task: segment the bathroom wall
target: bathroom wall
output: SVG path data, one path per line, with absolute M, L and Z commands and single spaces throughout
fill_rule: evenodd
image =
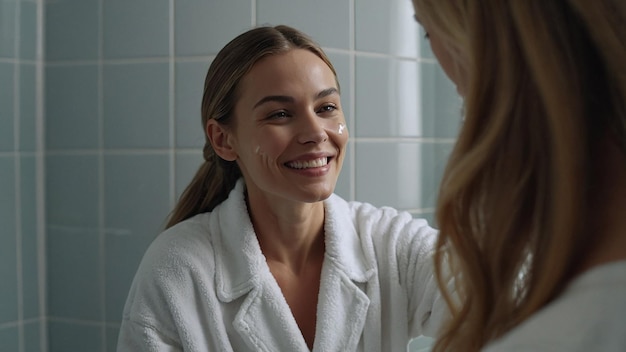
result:
M 165 218 L 201 160 L 202 135 L 199 112 L 204 75 L 215 53 L 234 36 L 257 24 L 288 24 L 306 31 L 324 47 L 338 71 L 351 140 L 337 192 L 344 197 L 409 210 L 413 215 L 432 219 L 439 179 L 460 123 L 460 100 L 434 59 L 413 18 L 410 0 L 323 0 L 317 1 L 239 0 L 219 1 L 199 0 L 0 0 L 0 243 L 0 351 L 114 351 L 124 301 L 136 267 L 146 247 L 163 227 Z M 45 34 L 45 50 L 37 56 L 37 27 Z M 413 350 L 427 349 L 427 343 L 416 341 Z
M 43 217 L 42 178 L 42 147 L 40 135 L 41 125 L 38 121 L 41 117 L 40 98 L 37 87 L 42 62 L 39 49 L 41 45 L 37 22 L 40 4 L 36 1 L 0 0 L 0 351 L 17 351 L 22 352 L 41 351 L 45 344 L 44 293 Z

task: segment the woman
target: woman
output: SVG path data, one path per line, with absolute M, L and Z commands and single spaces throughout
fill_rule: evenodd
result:
M 435 351 L 626 351 L 626 116 L 626 3 L 621 0 L 496 0 L 474 1 L 448 0 L 413 0 L 417 18 L 428 34 L 432 49 L 445 71 L 465 98 L 464 124 L 443 179 L 438 203 L 437 216 L 440 232 L 436 246 L 437 277 L 440 283 L 448 279 L 443 270 L 455 276 L 459 297 L 446 297 L 453 316 L 436 342 Z
M 410 338 L 423 334 L 432 336 L 446 312 L 445 303 L 440 300 L 433 275 L 432 250 L 436 233 L 426 222 L 388 208 L 377 209 L 367 204 L 345 201 L 332 193 L 344 158 L 348 135 L 341 107 L 339 87 L 333 67 L 321 49 L 302 33 L 285 26 L 256 28 L 240 35 L 223 48 L 213 61 L 207 75 L 202 106 L 202 121 L 207 137 L 203 163 L 174 210 L 166 231 L 157 238 L 145 254 L 132 285 L 125 308 L 118 346 L 121 351 L 405 351 Z

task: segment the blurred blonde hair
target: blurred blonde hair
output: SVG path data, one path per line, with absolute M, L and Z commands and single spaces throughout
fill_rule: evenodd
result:
M 599 141 L 608 138 L 626 155 L 626 3 L 621 0 L 413 0 L 419 20 L 433 31 L 457 60 L 457 69 L 466 74 L 465 121 L 443 177 L 437 207 L 437 219 L 440 229 L 435 259 L 437 278 L 442 289 L 450 276 L 455 278 L 457 292 L 453 298 L 444 288 L 444 296 L 452 310 L 452 319 L 444 328 L 434 347 L 434 351 L 476 351 L 513 328 L 554 299 L 578 271 L 586 250 L 596 239 L 586 217 L 588 204 L 596 179 L 591 166 L 599 151 Z

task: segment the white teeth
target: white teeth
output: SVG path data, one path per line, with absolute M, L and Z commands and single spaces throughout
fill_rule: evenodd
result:
M 295 161 L 287 163 L 287 166 L 291 168 L 299 169 L 312 168 L 320 167 L 328 164 L 328 158 L 324 157 L 323 158 L 319 158 L 314 160 L 306 161 Z

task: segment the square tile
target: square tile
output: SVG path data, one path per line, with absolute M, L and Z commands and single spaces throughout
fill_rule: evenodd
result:
M 131 1 L 121 0 L 108 0 L 103 2 L 103 27 L 104 33 L 103 54 L 106 59 L 146 57 L 161 57 L 169 55 L 169 45 L 170 37 L 169 33 L 170 17 L 169 0 L 135 0 Z
M 436 60 L 431 48 L 430 43 L 422 26 L 418 26 L 419 49 L 420 51 L 420 58 L 425 59 Z
M 203 61 L 193 62 L 177 62 L 175 68 L 175 114 L 176 146 L 186 148 L 192 147 L 201 149 L 205 143 L 205 137 L 204 130 L 202 125 L 201 108 L 205 77 L 210 64 L 210 62 Z
M 67 228 L 55 226 L 47 226 L 47 283 L 48 313 L 49 317 L 98 321 L 103 318 L 102 305 L 102 281 L 100 261 L 100 251 L 99 238 L 89 233 L 84 233 L 78 228 Z
M 212 1 L 197 0 L 188 0 L 184 1 L 175 1 L 175 47 L 177 56 L 206 55 L 215 54 L 232 39 L 244 31 L 250 28 L 252 24 L 252 8 L 249 0 Z
M 46 129 L 45 133 L 47 149 L 93 149 L 98 147 L 99 143 L 98 116 L 98 65 L 91 65 L 51 66 L 46 67 L 45 92 L 45 107 Z
M 284 24 L 297 28 L 310 36 L 322 46 L 343 49 L 350 49 L 350 31 L 349 22 L 351 1 L 345 0 L 338 1 L 334 0 L 305 1 L 303 0 L 289 1 L 275 0 L 257 0 L 257 24 L 262 25 L 268 24 L 273 25 Z
M 103 342 L 102 337 L 102 329 L 100 326 L 86 325 L 56 321 L 50 321 L 48 324 L 48 333 L 49 341 L 48 352 L 63 352 L 78 351 L 91 352 L 102 351 Z
M 116 352 L 117 342 L 120 329 L 121 328 L 107 326 L 106 329 L 106 351 L 109 352 Z
M 156 236 L 134 236 L 121 233 L 107 233 L 105 240 L 105 250 L 106 254 L 105 265 L 105 315 L 105 321 L 108 323 L 121 323 L 123 310 L 135 273 L 144 254 L 149 245 Z
M 19 120 L 20 128 L 19 149 L 22 151 L 35 151 L 36 147 L 37 126 L 36 125 L 36 107 L 37 101 L 36 96 L 37 92 L 36 85 L 36 70 L 34 64 L 20 64 L 20 91 L 19 100 L 20 112 Z
M 175 201 L 178 201 L 183 192 L 192 180 L 193 178 L 204 161 L 201 150 L 197 151 L 191 152 L 176 152 L 175 161 L 175 189 L 176 197 Z
M 20 1 L 20 8 L 20 59 L 27 60 L 36 60 L 37 35 L 37 3 L 33 1 Z
M 366 52 L 373 52 L 387 54 L 395 56 L 418 58 L 418 37 L 417 23 L 414 18 L 414 12 L 411 0 L 390 0 L 386 1 L 368 0 L 355 1 L 355 28 L 356 50 Z
M 45 162 L 46 172 L 46 215 L 48 225 L 72 228 L 86 235 L 96 238 L 98 233 L 99 173 L 98 157 L 94 155 L 48 155 Z
M 42 324 L 41 320 L 37 319 L 35 321 L 24 324 L 24 352 L 40 352 L 44 350 L 44 348 L 42 345 L 41 336 Z
M 64 0 L 62 1 L 46 1 L 44 6 L 45 26 L 45 57 L 47 61 L 70 60 L 94 60 L 98 59 L 99 35 L 99 0 Z
M 438 64 L 432 63 L 420 63 L 421 79 L 419 83 L 420 97 L 420 117 L 421 127 L 424 136 L 439 138 L 456 138 L 460 129 L 462 122 L 462 118 L 463 100 L 457 92 L 456 87 L 448 78 Z
M 104 92 L 104 119 L 103 123 L 105 148 L 166 148 L 170 146 L 169 119 L 169 96 L 170 92 L 169 67 L 167 63 L 141 63 L 137 64 L 110 64 L 104 66 Z
M 170 210 L 170 204 L 169 200 L 170 188 L 169 170 L 170 166 L 169 155 L 165 154 L 104 155 L 105 167 L 105 227 L 107 236 L 125 236 L 154 238 L 163 229 Z
M 389 206 L 404 210 L 430 208 L 434 207 L 441 177 L 446 160 L 445 156 L 450 146 L 446 144 L 407 142 L 369 142 L 361 141 L 356 143 L 356 200 L 372 203 L 377 206 Z M 376 164 L 370 161 L 377 160 Z
M 356 137 L 400 137 L 419 136 L 423 134 L 419 121 L 417 96 L 419 83 L 418 62 L 411 60 L 402 60 L 380 57 L 356 56 Z
M 0 58 L 15 58 L 16 56 L 15 48 L 16 34 L 16 10 L 17 4 L 15 0 L 11 1 L 0 1 Z
M 0 62 L 0 144 L 0 151 L 14 151 L 14 122 L 15 118 L 14 113 L 14 101 L 15 91 L 14 86 L 15 68 L 14 64 Z M 0 1 L 0 7 L 4 4 Z
M 0 324 L 17 320 L 17 284 L 16 229 L 16 217 L 15 204 L 16 200 L 15 183 L 15 166 L 13 157 L 0 157 L 0 193 L 0 223 L 2 226 L 0 229 L 0 282 L 3 282 L 0 286 Z
M 30 156 L 26 157 L 21 157 L 20 166 L 21 219 L 22 245 L 22 267 L 23 319 L 29 319 L 40 317 L 42 313 L 39 308 L 39 246 L 37 234 L 37 211 L 36 162 L 35 157 Z
M 19 337 L 18 328 L 14 326 L 10 326 L 12 327 L 0 328 L 0 351 L 15 351 L 15 352 L 19 351 Z

